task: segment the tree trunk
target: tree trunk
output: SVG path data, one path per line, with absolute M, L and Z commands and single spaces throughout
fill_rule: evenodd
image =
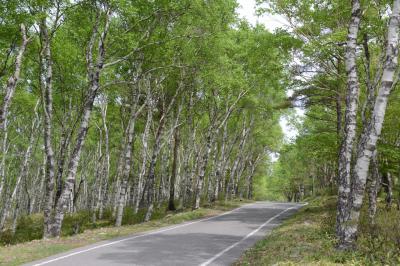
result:
M 249 131 L 246 127 L 245 121 L 243 124 L 242 135 L 238 149 L 238 154 L 237 154 L 230 172 L 230 176 L 226 189 L 225 198 L 225 202 L 233 196 L 235 196 L 235 176 L 237 175 L 237 171 L 239 164 L 240 161 L 242 157 L 243 148 L 246 142 Z
M 14 63 L 14 72 L 12 76 L 8 80 L 4 89 L 5 93 L 2 105 L 0 109 L 0 131 L 4 131 L 6 128 L 6 122 L 9 110 L 14 93 L 18 82 L 20 78 L 20 75 L 23 57 L 27 46 L 31 38 L 27 38 L 25 25 L 21 24 L 22 43 L 19 49 L 16 59 Z
M 381 185 L 381 176 L 379 172 L 378 161 L 377 151 L 375 150 L 372 157 L 372 164 L 370 178 L 371 176 L 368 193 L 369 199 L 369 209 L 368 211 L 371 224 L 375 224 L 375 216 L 377 208 L 377 198 Z
M 8 140 L 8 132 L 6 129 L 4 132 L 3 130 L 3 135 L 1 141 L 1 152 L 2 152 L 0 168 L 0 201 L 5 187 L 6 181 L 6 154 L 7 156 L 9 146 L 7 142 Z M 8 123 L 6 119 L 5 123 Z
M 165 119 L 165 113 L 162 113 L 161 116 L 156 135 L 155 142 L 153 147 L 153 151 L 151 159 L 148 170 L 148 176 L 147 180 L 148 188 L 148 198 L 147 196 L 148 204 L 148 209 L 146 213 L 145 220 L 145 221 L 149 221 L 152 215 L 154 207 L 155 193 L 155 168 L 158 155 L 160 151 L 161 145 L 161 140 L 162 132 L 164 127 Z
M 391 174 L 390 172 L 386 172 L 383 177 L 383 180 L 382 184 L 386 193 L 385 202 L 386 200 L 386 207 L 389 211 L 391 208 L 393 197 L 393 190 L 392 188 L 393 186 Z
M 349 200 L 351 188 L 350 180 L 351 170 L 351 161 L 353 150 L 353 145 L 356 134 L 356 129 L 359 92 L 360 89 L 357 71 L 357 57 L 356 53 L 357 43 L 357 38 L 359 30 L 361 17 L 361 4 L 359 0 L 352 0 L 352 10 L 350 22 L 348 30 L 347 41 L 347 45 L 345 55 L 345 63 L 347 78 L 347 85 L 346 106 L 344 132 L 344 138 L 341 145 L 338 167 L 338 200 L 337 209 L 336 230 L 336 234 L 342 243 L 344 236 L 344 224 L 348 217 L 349 213 Z
M 213 195 L 214 200 L 218 200 L 219 193 L 220 189 L 220 185 L 222 177 L 226 177 L 223 175 L 224 171 L 222 168 L 225 163 L 225 155 L 226 143 L 228 136 L 227 123 L 225 123 L 223 133 L 222 141 L 221 145 L 220 156 L 217 160 L 216 168 L 215 173 L 215 179 L 216 184 L 214 192 L 214 197 Z
M 179 132 L 177 128 L 174 133 L 174 141 L 173 160 L 172 165 L 170 182 L 169 199 L 168 209 L 172 211 L 176 210 L 174 199 L 175 199 L 175 184 L 177 173 L 177 165 L 179 146 L 180 141 L 179 136 Z
M 193 209 L 197 209 L 200 208 L 200 202 L 204 179 L 205 176 L 208 163 L 208 159 L 211 152 L 214 138 L 213 129 L 213 125 L 211 125 L 208 130 L 206 137 L 206 145 L 205 150 L 203 155 L 198 177 L 196 189 L 195 194 L 195 200 L 194 204 Z
M 41 42 L 42 48 L 40 56 L 41 64 L 40 83 L 42 91 L 44 120 L 44 142 L 46 158 L 45 177 L 44 215 L 44 232 L 43 237 L 48 238 L 53 236 L 52 229 L 52 222 L 53 224 L 52 214 L 54 199 L 55 171 L 55 164 L 52 137 L 53 98 L 52 93 L 52 61 L 50 44 L 50 40 L 46 23 L 47 23 L 46 19 L 41 20 L 40 28 Z
M 122 180 L 118 202 L 117 212 L 115 226 L 121 226 L 122 223 L 123 213 L 128 187 L 129 176 L 131 172 L 132 156 L 132 148 L 134 140 L 135 126 L 136 119 L 141 110 L 141 107 L 137 112 L 136 107 L 138 103 L 140 94 L 138 94 L 135 102 L 132 107 L 131 113 L 128 125 L 127 137 L 124 154 L 123 161 Z
M 166 117 L 170 112 L 172 107 L 173 107 L 178 95 L 181 90 L 181 84 L 177 89 L 174 95 L 170 101 L 167 108 L 165 110 L 163 105 L 160 112 L 160 118 L 155 138 L 155 142 L 154 142 L 152 155 L 150 163 L 148 170 L 148 177 L 147 181 L 148 189 L 148 193 L 147 197 L 148 203 L 148 209 L 145 217 L 145 221 L 149 221 L 152 215 L 154 207 L 155 193 L 155 168 L 158 156 L 162 147 L 161 139 L 165 124 Z M 178 121 L 179 117 L 179 111 L 177 115 L 176 121 L 172 129 L 172 133 L 174 132 L 177 126 Z
M 99 219 L 103 219 L 104 201 L 104 197 L 107 192 L 108 187 L 108 183 L 110 168 L 110 159 L 109 138 L 109 133 L 106 119 L 107 117 L 107 99 L 103 104 L 101 110 L 101 114 L 104 132 L 105 155 L 105 159 L 102 176 L 103 176 L 103 180 L 102 189 L 103 193 L 100 195 L 99 204 Z
M 93 189 L 92 202 L 92 223 L 95 223 L 97 219 L 97 212 L 99 208 L 99 203 L 102 192 L 101 190 L 102 176 L 103 159 L 102 148 L 102 133 L 100 128 L 99 130 L 99 141 L 97 151 L 95 156 L 95 160 L 94 167 L 95 177 Z
M 61 227 L 65 212 L 67 209 L 69 200 L 75 183 L 75 179 L 82 149 L 85 141 L 89 125 L 93 104 L 99 90 L 100 74 L 104 64 L 105 48 L 105 41 L 109 26 L 110 10 L 109 8 L 106 12 L 106 20 L 104 29 L 99 39 L 97 60 L 94 64 L 93 55 L 94 41 L 97 35 L 98 23 L 97 21 L 89 44 L 89 49 L 87 53 L 88 70 L 89 88 L 85 103 L 84 104 L 80 126 L 76 140 L 76 143 L 71 156 L 68 167 L 68 171 L 63 191 L 57 203 L 53 226 L 53 236 L 59 236 L 61 232 Z
M 153 111 L 154 105 L 151 93 L 150 84 L 147 84 L 147 94 L 146 98 L 147 112 L 147 117 L 145 126 L 144 131 L 142 135 L 142 162 L 138 178 L 138 182 L 137 186 L 135 206 L 134 213 L 137 213 L 139 209 L 139 205 L 141 200 L 141 196 L 143 191 L 143 180 L 146 173 L 146 169 L 148 154 L 148 143 L 150 128 L 151 124 L 153 120 Z

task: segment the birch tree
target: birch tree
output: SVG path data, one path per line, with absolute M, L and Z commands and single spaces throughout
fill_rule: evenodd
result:
M 351 166 L 354 142 L 356 135 L 358 101 L 360 88 L 357 71 L 357 57 L 356 53 L 358 32 L 359 30 L 361 18 L 361 3 L 357 0 L 352 0 L 352 6 L 351 17 L 349 25 L 346 47 L 345 60 L 347 79 L 346 110 L 345 116 L 344 135 L 340 151 L 338 167 L 338 180 L 339 190 L 337 212 L 337 222 L 336 231 L 337 235 L 343 237 L 344 223 L 349 215 L 348 200 L 349 202 L 351 182 L 350 184 Z
M 396 71 L 398 67 L 399 37 L 399 30 L 400 22 L 399 18 L 400 12 L 400 1 L 396 0 L 393 3 L 392 12 L 390 16 L 388 28 L 386 50 L 385 60 L 383 67 L 382 77 L 374 105 L 373 112 L 367 127 L 364 128 L 358 148 L 356 160 L 353 171 L 353 177 L 350 217 L 349 215 L 344 232 L 344 237 L 340 244 L 346 248 L 351 247 L 356 239 L 358 231 L 358 225 L 361 207 L 363 200 L 366 182 L 372 155 L 376 148 L 376 145 L 381 133 L 389 96 L 394 84 Z

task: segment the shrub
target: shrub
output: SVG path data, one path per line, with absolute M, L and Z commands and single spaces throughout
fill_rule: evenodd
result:
M 70 214 L 66 214 L 63 221 L 62 230 L 61 232 L 62 236 L 68 236 L 78 234 L 83 232 L 89 223 L 91 223 L 90 214 L 88 211 L 81 211 L 76 213 Z
M 41 239 L 43 236 L 43 217 L 40 213 L 28 216 L 22 216 L 18 219 L 16 231 L 15 235 L 12 234 L 11 230 L 6 230 L 0 233 L 0 243 L 4 245 L 10 244 L 14 244 L 33 240 L 37 239 Z
M 394 209 L 386 210 L 382 204 L 378 210 L 375 220 L 375 224 L 370 224 L 369 219 L 365 211 L 361 218 L 360 229 L 360 236 L 358 240 L 358 245 L 360 252 L 364 254 L 368 263 L 377 264 L 383 264 L 400 265 L 400 212 Z

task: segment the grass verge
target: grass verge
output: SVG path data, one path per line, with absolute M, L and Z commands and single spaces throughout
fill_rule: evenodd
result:
M 340 252 L 335 249 L 336 240 L 334 234 L 336 203 L 336 197 L 321 197 L 313 200 L 296 214 L 287 220 L 267 237 L 259 242 L 251 249 L 246 252 L 242 256 L 235 264 L 235 266 L 250 265 L 342 265 L 400 265 L 400 212 L 394 209 L 388 210 L 384 208 L 382 202 L 376 217 L 376 223 L 373 227 L 368 223 L 366 205 L 364 208 L 361 216 L 360 233 L 357 244 L 358 248 L 355 252 Z
M 96 229 L 87 230 L 80 234 L 48 240 L 35 240 L 14 245 L 0 246 L 0 265 L 14 266 L 40 259 L 76 248 L 95 243 L 101 241 L 123 236 L 154 230 L 162 227 L 181 223 L 187 221 L 218 215 L 224 212 L 238 207 L 251 201 L 235 201 L 226 203 L 218 203 L 211 207 L 203 208 L 193 211 L 188 211 L 177 213 L 171 213 L 161 219 L 139 224 L 122 226 L 118 228 L 116 227 L 104 227 Z

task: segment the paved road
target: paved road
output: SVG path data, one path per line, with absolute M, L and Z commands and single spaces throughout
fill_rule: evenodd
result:
M 175 266 L 180 265 L 199 265 L 203 266 L 210 265 L 229 265 L 239 258 L 241 254 L 258 240 L 262 238 L 276 226 L 303 206 L 299 204 L 285 203 L 257 202 L 259 203 L 250 204 L 221 215 L 213 217 L 164 228 L 139 235 L 135 235 L 103 242 L 77 249 L 39 261 L 27 265 L 35 265 L 79 266 L 140 265 L 160 265 L 164 266 L 171 265 Z

